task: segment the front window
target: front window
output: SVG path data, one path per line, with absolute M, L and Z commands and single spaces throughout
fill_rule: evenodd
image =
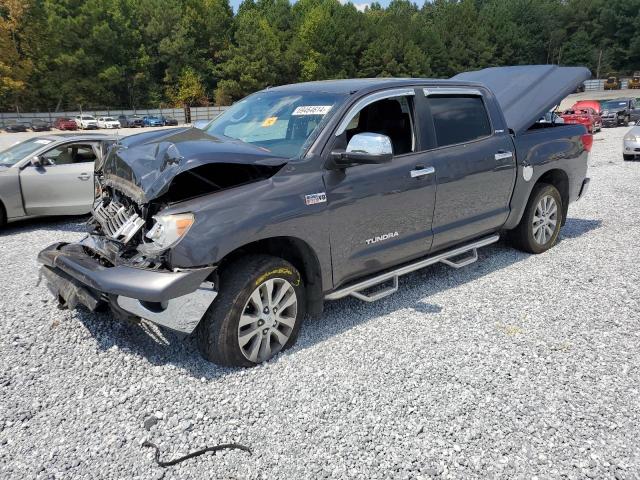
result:
M 305 143 L 318 128 L 322 121 L 335 111 L 334 107 L 344 100 L 345 95 L 323 93 L 266 91 L 254 94 L 238 102 L 210 123 L 206 130 L 210 135 L 228 137 L 266 149 L 278 156 L 293 158 L 301 154 Z
M 82 116 L 82 120 L 95 120 L 95 118 L 91 116 Z
M 33 138 L 16 144 L 1 152 L 0 153 L 0 166 L 10 167 L 27 157 L 51 142 L 51 140 Z
M 111 117 L 106 117 L 105 116 L 104 121 L 110 121 L 108 122 L 115 121 L 115 119 Z

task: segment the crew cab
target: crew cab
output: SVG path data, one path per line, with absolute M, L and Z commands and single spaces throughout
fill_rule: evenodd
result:
M 541 124 L 536 121 L 591 75 L 586 68 L 547 66 L 502 67 L 464 73 L 447 80 L 415 79 L 354 79 L 304 83 L 265 89 L 236 103 L 202 130 L 185 128 L 148 132 L 124 138 L 114 145 L 102 164 L 100 196 L 96 199 L 87 237 L 77 243 L 55 243 L 39 253 L 43 276 L 61 305 L 71 308 L 82 305 L 93 311 L 107 304 L 118 318 L 143 319 L 185 334 L 195 333 L 203 357 L 223 365 L 252 366 L 293 345 L 306 315 L 320 315 L 324 301 L 351 296 L 371 302 L 395 293 L 402 275 L 441 261 L 457 269 L 477 260 L 477 250 L 507 235 L 520 250 L 540 254 L 553 246 L 566 219 L 569 203 L 584 195 L 588 187 L 587 158 L 593 139 L 582 125 Z

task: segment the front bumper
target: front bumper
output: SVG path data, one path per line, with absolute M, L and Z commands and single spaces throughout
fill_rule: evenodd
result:
M 623 140 L 623 154 L 627 155 L 631 155 L 640 156 L 640 141 L 635 141 Z
M 214 267 L 209 267 L 180 271 L 157 271 L 121 265 L 110 267 L 105 266 L 87 252 L 83 244 L 56 243 L 42 250 L 38 256 L 38 260 L 42 265 L 41 272 L 53 294 L 66 306 L 74 309 L 79 303 L 94 311 L 104 304 L 109 305 L 116 314 L 143 318 L 152 322 L 187 334 L 193 331 L 206 311 L 217 295 L 213 284 L 205 280 L 214 271 Z

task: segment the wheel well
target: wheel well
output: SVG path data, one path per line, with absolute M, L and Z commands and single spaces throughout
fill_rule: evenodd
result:
M 294 237 L 275 237 L 261 240 L 242 246 L 226 255 L 219 264 L 219 269 L 224 269 L 226 265 L 247 254 L 267 254 L 281 258 L 291 263 L 301 274 L 305 283 L 307 292 L 307 313 L 314 315 L 322 314 L 323 307 L 323 295 L 321 269 L 319 261 L 315 253 L 307 243 Z
M 544 173 L 537 181 L 536 184 L 543 183 L 553 185 L 559 192 L 561 196 L 563 211 L 563 226 L 565 224 L 569 202 L 569 180 L 567 174 L 562 170 L 554 169 Z

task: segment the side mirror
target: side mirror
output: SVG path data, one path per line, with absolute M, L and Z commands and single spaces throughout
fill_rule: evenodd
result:
M 380 164 L 390 162 L 393 157 L 393 149 L 391 140 L 388 136 L 381 134 L 365 132 L 353 136 L 349 142 L 345 152 L 333 152 L 334 160 L 337 166 L 347 166 L 353 164 Z
M 34 156 L 31 160 L 31 165 L 37 168 L 39 168 L 43 166 L 43 162 L 40 156 Z

